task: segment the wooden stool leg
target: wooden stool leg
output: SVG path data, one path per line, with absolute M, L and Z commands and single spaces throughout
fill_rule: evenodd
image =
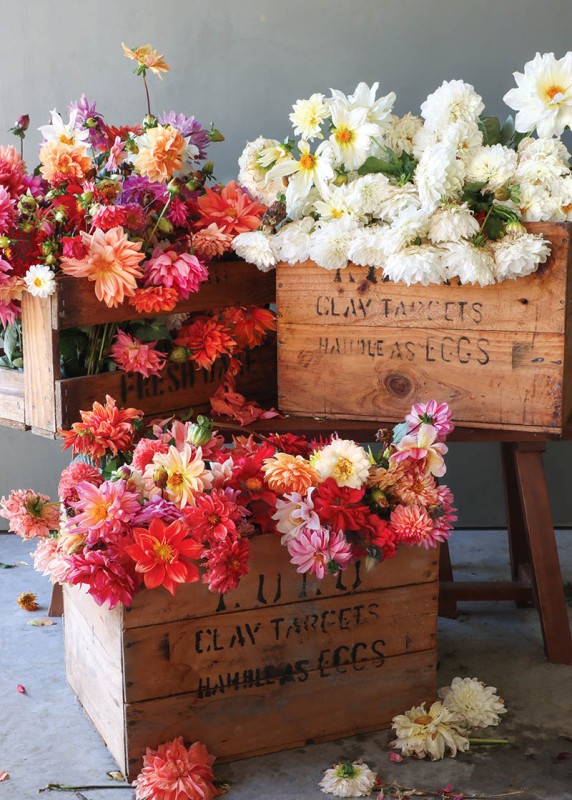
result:
M 521 499 L 531 556 L 532 576 L 547 657 L 552 663 L 572 664 L 572 642 L 551 512 L 543 462 L 544 443 L 527 442 L 517 444 L 514 454 L 516 470 L 520 489 Z
M 61 617 L 63 614 L 63 594 L 62 585 L 58 583 L 53 584 L 51 600 L 48 612 L 48 616 L 53 617 Z
M 448 542 L 445 542 L 440 545 L 439 562 L 439 577 L 441 586 L 439 596 L 439 616 L 446 617 L 454 619 L 458 616 L 458 612 L 456 600 L 450 597 L 443 589 L 443 582 L 449 583 L 453 582 L 453 573 Z
M 501 443 L 501 453 L 503 473 L 508 538 L 512 580 L 517 581 L 526 580 L 531 573 L 530 565 L 531 559 L 523 511 L 515 462 L 515 443 Z M 531 607 L 534 603 L 523 601 L 516 601 L 517 607 Z

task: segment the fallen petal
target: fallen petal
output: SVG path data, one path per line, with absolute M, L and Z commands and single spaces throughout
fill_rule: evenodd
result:
M 16 686 L 18 692 L 24 694 L 26 693 L 26 689 L 25 688 L 22 684 L 18 684 L 17 687 Z
M 55 625 L 56 623 L 55 621 L 49 618 L 33 618 L 35 619 L 29 620 L 27 624 L 36 627 L 42 627 Z
M 106 774 L 112 779 L 118 782 L 125 782 L 125 778 L 121 772 L 119 771 L 111 771 Z
M 405 760 L 404 759 L 400 754 L 393 752 L 392 751 L 389 755 L 389 760 L 392 762 L 397 763 L 401 763 Z
M 571 752 L 565 751 L 560 753 L 557 756 L 557 760 L 560 761 L 568 761 L 572 756 Z
M 0 771 L 0 782 L 2 782 L 6 780 L 10 777 L 8 772 L 4 771 Z

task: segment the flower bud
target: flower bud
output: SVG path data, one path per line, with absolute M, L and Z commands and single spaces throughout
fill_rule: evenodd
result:
M 168 473 L 166 469 L 162 466 L 158 466 L 153 473 L 153 481 L 155 486 L 160 489 L 164 489 L 166 487 L 168 479 Z
M 185 363 L 188 359 L 189 353 L 184 346 L 175 346 L 169 355 L 169 360 L 174 363 Z
M 33 230 L 34 226 L 31 222 L 24 222 L 20 227 L 23 233 L 29 233 Z
M 37 202 L 35 198 L 30 194 L 25 194 L 20 197 L 18 204 L 18 210 L 23 214 L 28 215 L 34 212 L 37 208 Z
M 180 181 L 176 178 L 172 178 L 169 182 L 167 186 L 167 191 L 172 195 L 176 195 L 180 193 Z
M 187 435 L 187 442 L 197 447 L 203 446 L 209 442 L 212 436 L 212 422 L 209 418 L 199 415 L 195 423 L 192 423 L 189 427 Z
M 526 233 L 526 227 L 519 221 L 515 220 L 507 223 L 505 227 L 505 233 L 520 236 Z
M 347 174 L 342 173 L 338 173 L 340 174 L 337 174 L 333 182 L 334 186 L 340 187 L 347 184 L 348 182 L 348 178 Z
M 95 117 L 88 117 L 85 121 L 85 127 L 89 129 L 92 129 L 98 126 L 99 122 L 99 120 Z
M 46 256 L 45 261 L 46 265 L 50 266 L 54 266 L 55 265 L 57 260 L 55 256 L 56 255 L 50 254 Z
M 174 227 L 170 220 L 164 217 L 163 217 L 157 222 L 157 227 L 162 233 L 169 234 L 173 233 Z
M 16 121 L 14 127 L 18 130 L 22 132 L 27 131 L 30 123 L 30 118 L 28 114 L 24 114 L 19 117 Z
M 372 503 L 380 507 L 387 507 L 388 503 L 385 493 L 378 487 L 374 487 L 370 493 L 370 499 Z
M 211 161 L 206 161 L 202 168 L 203 173 L 208 176 L 212 176 L 214 171 L 214 163 Z
M 225 140 L 225 138 L 219 130 L 213 127 L 208 133 L 209 140 L 212 142 L 221 142 Z
M 152 114 L 147 114 L 143 120 L 143 127 L 146 129 L 153 128 L 158 126 L 158 122 L 157 118 Z
M 328 574 L 333 575 L 337 574 L 340 570 L 340 566 L 339 563 L 334 560 L 329 560 L 326 566 L 326 569 L 328 573 Z
M 11 240 L 6 236 L 0 236 L 0 249 L 4 249 L 8 247 L 9 247 Z

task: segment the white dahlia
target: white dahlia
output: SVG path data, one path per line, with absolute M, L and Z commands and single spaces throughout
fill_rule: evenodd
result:
M 364 82 L 360 82 L 356 88 L 353 94 L 346 97 L 341 91 L 333 89 L 331 91 L 332 97 L 329 104 L 339 101 L 350 109 L 361 109 L 366 111 L 366 118 L 367 122 L 383 126 L 387 125 L 391 111 L 396 99 L 395 93 L 391 92 L 387 95 L 376 99 L 377 91 L 380 83 L 376 82 L 370 87 Z
M 458 158 L 462 159 L 465 163 L 472 158 L 473 154 L 482 146 L 483 136 L 481 131 L 475 121 L 470 121 L 460 120 L 444 130 L 442 137 L 442 141 L 450 145 L 454 148 Z
M 321 128 L 322 124 L 329 116 L 329 110 L 323 94 L 317 93 L 313 93 L 309 99 L 298 100 L 293 107 L 293 111 L 289 116 L 294 128 L 295 135 L 307 140 L 312 140 L 317 137 L 321 137 Z
M 232 247 L 238 256 L 248 262 L 257 266 L 259 270 L 266 272 L 270 271 L 276 265 L 277 261 L 276 254 L 273 243 L 273 237 L 261 231 L 249 231 L 238 235 L 232 242 Z
M 268 206 L 275 201 L 277 193 L 285 189 L 282 178 L 268 179 L 269 169 L 277 163 L 291 158 L 286 150 L 277 140 L 265 138 L 261 136 L 246 145 L 238 161 L 239 166 L 238 183 L 245 188 L 255 197 Z
M 355 233 L 348 251 L 348 257 L 351 262 L 357 265 L 364 266 L 368 266 L 381 267 L 385 259 L 385 240 L 384 235 L 387 230 L 384 226 L 378 225 L 371 225 L 358 229 Z
M 481 97 L 475 91 L 474 87 L 460 80 L 444 81 L 438 89 L 427 97 L 426 101 L 421 106 L 421 114 L 425 121 L 426 127 L 439 133 L 443 132 L 448 126 L 459 121 L 475 122 L 484 109 L 484 104 Z
M 517 163 L 517 156 L 515 151 L 500 144 L 489 146 L 483 146 L 476 151 L 467 163 L 467 171 L 466 176 L 468 181 L 484 183 L 486 191 L 496 192 L 513 179 Z
M 506 713 L 504 701 L 497 695 L 495 687 L 487 686 L 476 678 L 465 678 L 455 677 L 449 687 L 445 687 L 439 690 L 439 696 L 448 710 L 462 718 L 467 728 L 481 728 L 498 725 L 501 721 L 501 715 Z
M 272 239 L 277 256 L 277 260 L 283 261 L 292 264 L 305 261 L 309 259 L 309 251 L 311 238 L 310 234 L 315 224 L 313 217 L 303 217 L 302 219 L 288 223 L 282 226 Z
M 440 701 L 435 701 L 427 712 L 425 704 L 412 708 L 404 714 L 393 717 L 392 726 L 397 738 L 391 744 L 395 749 L 399 749 L 403 755 L 421 758 L 428 756 L 433 761 L 442 759 L 447 753 L 454 757 L 458 751 L 463 752 L 469 750 L 469 742 L 464 732 L 460 718 L 443 705 Z
M 436 132 L 424 125 L 424 126 L 420 128 L 414 136 L 413 143 L 413 155 L 419 160 L 427 148 L 436 144 L 437 144 L 440 139 Z
M 431 212 L 442 202 L 454 199 L 462 190 L 465 170 L 463 161 L 457 158 L 456 149 L 445 141 L 426 148 L 418 163 L 415 173 L 415 182 L 421 201 L 422 207 Z
M 389 221 L 393 221 L 399 217 L 403 211 L 420 209 L 421 203 L 417 189 L 414 184 L 410 183 L 399 186 L 388 183 L 385 195 L 381 201 L 376 212 L 373 216 L 377 218 Z
M 323 793 L 339 797 L 353 798 L 358 797 L 366 797 L 371 794 L 375 786 L 377 775 L 362 761 L 348 761 L 338 763 L 326 771 L 319 785 Z
M 497 280 L 501 281 L 526 276 L 535 272 L 541 263 L 545 263 L 550 255 L 550 243 L 541 236 L 528 233 L 523 230 L 515 233 L 510 233 L 503 238 L 491 244 L 492 252 L 495 260 Z
M 300 159 L 288 158 L 278 162 L 268 171 L 268 181 L 288 177 L 288 185 L 286 191 L 286 205 L 289 216 L 297 218 L 299 208 L 308 196 L 315 185 L 319 191 L 325 191 L 328 182 L 335 178 L 332 163 L 333 156 L 331 148 L 327 142 L 322 142 L 313 154 L 307 141 L 301 140 L 298 144 Z
M 378 124 L 368 122 L 368 110 L 364 108 L 350 108 L 341 100 L 331 101 L 332 132 L 329 139 L 337 164 L 343 165 L 347 170 L 356 170 L 363 164 L 370 152 L 372 144 L 372 137 L 380 136 L 381 130 Z
M 528 222 L 541 221 L 564 221 L 566 218 L 562 210 L 562 206 L 559 195 L 555 194 L 547 185 L 520 181 L 520 198 L 519 205 L 523 220 Z
M 312 233 L 309 251 L 310 258 L 320 266 L 327 269 L 339 269 L 347 266 L 349 248 L 358 226 L 357 222 L 349 216 L 345 216 L 340 219 L 320 223 Z
M 24 277 L 27 290 L 32 296 L 38 297 L 44 299 L 53 294 L 56 290 L 55 276 L 52 270 L 46 264 L 34 264 L 29 267 Z
M 562 59 L 557 60 L 553 53 L 537 54 L 534 59 L 525 64 L 524 73 L 513 73 L 517 86 L 509 91 L 503 98 L 506 104 L 517 112 L 515 120 L 516 131 L 529 132 L 536 129 L 540 137 L 560 136 L 566 128 L 572 126 L 572 52 L 568 52 Z
M 347 203 L 355 215 L 359 216 L 370 215 L 375 217 L 379 216 L 379 211 L 385 199 L 391 194 L 393 189 L 397 188 L 392 185 L 386 175 L 380 174 L 368 174 L 355 180 L 348 184 L 347 189 Z
M 276 505 L 276 511 L 272 517 L 276 522 L 276 530 L 282 534 L 281 542 L 284 546 L 292 539 L 294 539 L 303 527 L 313 530 L 320 530 L 321 522 L 314 508 L 312 497 L 315 487 L 310 487 L 304 496 L 296 492 L 284 495 L 284 499 L 277 498 Z
M 553 187 L 554 194 L 558 198 L 560 214 L 562 217 L 562 221 L 572 221 L 572 175 L 566 175 L 559 179 Z
M 365 449 L 353 441 L 334 438 L 330 444 L 325 446 L 321 451 L 315 466 L 323 480 L 332 477 L 340 488 L 346 486 L 359 490 L 369 477 L 370 459 Z
M 470 239 L 480 231 L 480 225 L 466 203 L 462 204 L 448 204 L 436 209 L 431 217 L 428 235 L 429 240 L 436 245 L 445 242 L 456 242 L 462 239 Z
M 541 137 L 537 138 L 529 137 L 525 137 L 519 144 L 517 150 L 520 164 L 528 159 L 537 157 L 554 159 L 562 162 L 565 167 L 569 169 L 570 154 L 561 139 L 550 137 Z
M 449 277 L 459 277 L 461 283 L 478 283 L 481 287 L 494 283 L 495 277 L 495 261 L 488 247 L 479 247 L 466 240 L 458 242 L 450 242 L 443 245 L 442 250 L 443 263 L 446 268 Z
M 438 248 L 426 245 L 413 245 L 393 254 L 388 256 L 383 268 L 385 277 L 395 282 L 404 282 L 408 285 L 419 283 L 425 286 L 434 283 L 444 283 L 448 277 L 444 266 L 441 252 Z
M 419 132 L 423 127 L 423 120 L 419 117 L 408 113 L 401 117 L 393 115 L 389 116 L 389 124 L 384 132 L 386 144 L 400 157 L 404 151 L 409 154 L 413 154 L 415 140 Z
M 550 188 L 553 182 L 557 181 L 561 176 L 569 173 L 569 169 L 565 163 L 559 158 L 553 155 L 544 155 L 540 153 L 536 156 L 519 160 L 515 172 L 515 181 L 521 184 L 525 183 L 543 186 Z
M 384 245 L 387 255 L 395 253 L 412 244 L 418 239 L 424 238 L 428 231 L 429 227 L 429 216 L 424 209 L 419 209 L 410 207 L 401 212 L 384 234 Z
M 321 219 L 328 220 L 339 219 L 345 215 L 356 215 L 354 209 L 348 198 L 348 185 L 337 186 L 332 183 L 327 186 L 322 194 L 320 199 L 314 202 L 314 208 Z

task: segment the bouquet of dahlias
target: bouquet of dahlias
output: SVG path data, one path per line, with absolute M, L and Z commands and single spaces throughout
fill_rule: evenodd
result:
M 572 176 L 568 151 L 559 136 L 572 125 L 572 53 L 557 61 L 553 54 L 539 55 L 525 66 L 524 74 L 514 73 L 518 86 L 504 96 L 508 105 L 519 112 L 502 125 L 496 117 L 483 116 L 484 102 L 472 86 L 460 80 L 446 81 L 421 104 L 421 115 L 393 116 L 394 92 L 376 98 L 378 86 L 360 83 L 351 96 L 334 89 L 329 98 L 320 93 L 296 102 L 290 115 L 295 137 L 282 143 L 262 137 L 248 143 L 240 158 L 239 182 L 267 205 L 276 202 L 271 220 L 258 231 L 241 234 L 232 245 L 237 253 L 266 271 L 280 261 L 293 265 L 310 259 L 327 270 L 344 268 L 349 263 L 381 269 L 385 278 L 412 284 L 442 283 L 453 279 L 482 286 L 533 273 L 549 257 L 549 242 L 526 231 L 522 221 L 572 221 Z
M 97 298 L 111 308 L 127 301 L 141 314 L 151 318 L 66 331 L 61 342 L 62 375 L 68 378 L 117 368 L 147 376 L 159 374 L 168 359 L 194 361 L 198 367 L 210 367 L 215 356 L 234 355 L 241 350 L 234 334 L 238 326 L 274 328 L 272 314 L 250 310 L 214 313 L 198 318 L 172 313 L 179 302 L 187 300 L 208 277 L 208 262 L 230 252 L 234 236 L 257 228 L 266 207 L 236 184 L 206 186 L 213 177 L 213 163 L 206 160 L 209 145 L 224 138 L 213 126 L 208 130 L 194 118 L 172 112 L 156 115 L 151 112 L 147 79 L 149 70 L 159 76 L 169 69 L 162 56 L 147 46 L 132 50 L 124 46 L 125 55 L 136 62 L 136 74 L 142 77 L 147 99 L 147 113 L 139 124 L 112 126 L 85 96 L 70 105 L 68 121 L 54 110 L 49 123 L 39 128 L 43 136 L 37 169 L 29 176 L 21 156 L 14 147 L 0 147 L 0 335 L 5 342 L 1 366 L 22 367 L 18 301 L 24 292 L 43 298 L 55 292 L 58 272 L 91 281 Z M 23 142 L 30 119 L 22 118 L 13 129 Z
M 415 405 L 404 426 L 399 426 L 393 435 L 382 432 L 376 453 L 353 442 L 333 436 L 323 443 L 288 434 L 265 437 L 255 434 L 235 436 L 229 449 L 211 421 L 199 416 L 196 422 L 169 419 L 144 427 L 141 412 L 132 408 L 120 409 L 109 396 L 104 406 L 96 402 L 69 431 L 60 431 L 65 445 L 77 458 L 63 471 L 59 485 L 60 503 L 29 490 L 17 490 L 0 502 L 0 514 L 10 521 L 10 529 L 26 539 L 40 537 L 34 556 L 35 567 L 60 583 L 85 585 L 96 602 L 129 606 L 135 593 L 143 586 L 150 589 L 162 586 L 174 594 L 178 585 L 201 579 L 211 590 L 223 593 L 234 589 L 249 569 L 251 535 L 261 532 L 280 534 L 299 573 L 311 572 L 319 578 L 337 573 L 358 558 L 373 563 L 392 557 L 399 545 L 432 547 L 449 537 L 455 517 L 451 492 L 435 480 L 444 474 L 445 436 L 452 430 L 451 415 L 446 404 Z

